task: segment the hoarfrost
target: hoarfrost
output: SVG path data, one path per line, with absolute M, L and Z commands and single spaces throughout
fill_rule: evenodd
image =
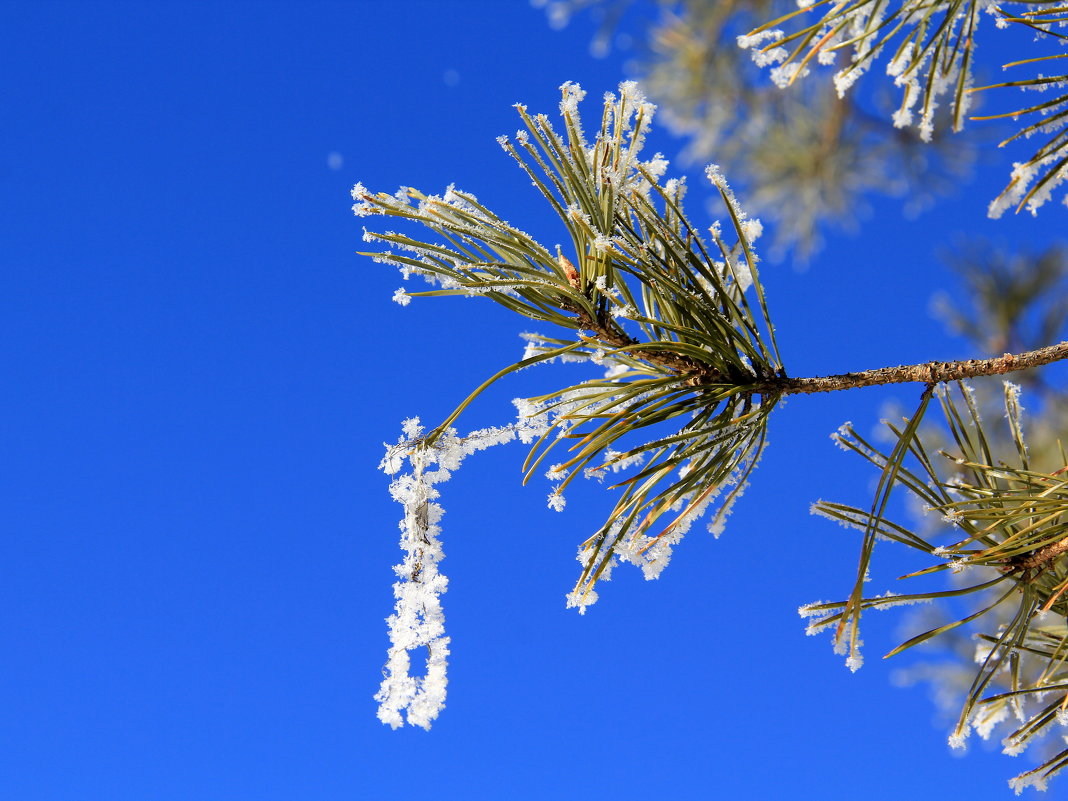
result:
M 374 699 L 379 702 L 378 718 L 395 729 L 406 723 L 428 729 L 445 705 L 450 637 L 445 636 L 444 615 L 440 598 L 447 590 L 448 580 L 437 568 L 444 555 L 440 540 L 443 511 L 436 486 L 448 480 L 468 454 L 519 438 L 528 441 L 539 435 L 545 415 L 537 405 L 525 401 L 515 402 L 521 419 L 512 425 L 482 429 L 461 437 L 451 428 L 428 445 L 419 418 L 409 418 L 402 423 L 403 434 L 396 444 L 388 447 L 379 468 L 393 477 L 389 487 L 391 496 L 405 508 L 400 525 L 403 560 L 393 568 L 399 579 L 393 586 L 396 607 L 387 620 L 391 645 L 383 672 L 384 678 Z M 411 652 L 421 648 L 427 649 L 426 672 L 422 677 L 411 675 Z M 410 472 L 402 473 L 405 463 L 410 464 Z

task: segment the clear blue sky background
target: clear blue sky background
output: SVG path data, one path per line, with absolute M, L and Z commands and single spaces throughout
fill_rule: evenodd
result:
M 517 357 L 526 323 L 476 300 L 389 302 L 399 277 L 365 258 L 348 191 L 358 179 L 376 190 L 411 184 L 435 192 L 454 181 L 551 245 L 563 237 L 493 138 L 515 130 L 514 101 L 554 113 L 561 82 L 577 79 L 596 97 L 626 76 L 622 56 L 590 59 L 588 19 L 556 32 L 525 2 L 11 2 L 0 1 L 0 383 L 0 798 L 21 801 L 287 801 L 675 798 L 987 799 L 1009 794 L 1004 780 L 1030 763 L 982 751 L 953 759 L 924 689 L 894 689 L 882 654 L 898 642 L 892 614 L 870 621 L 866 668 L 851 676 L 824 638 L 805 638 L 797 605 L 846 593 L 858 544 L 848 532 L 806 514 L 818 496 L 863 503 L 872 477 L 826 438 L 845 418 L 870 431 L 888 400 L 913 401 L 912 388 L 793 400 L 772 421 L 771 448 L 721 540 L 693 532 L 658 583 L 622 569 L 585 618 L 563 608 L 576 572 L 575 547 L 601 520 L 611 501 L 592 486 L 577 490 L 563 515 L 545 508 L 546 484 L 519 488 L 519 445 L 472 458 L 444 492 L 448 622 L 453 640 L 448 707 L 431 732 L 383 728 L 372 701 L 384 659 L 398 513 L 375 466 L 407 415 L 435 422 L 484 377 Z M 985 205 L 1005 179 L 1005 164 L 990 163 L 958 197 L 909 222 L 893 202 L 876 201 L 863 237 L 835 237 L 806 273 L 769 265 L 764 274 L 789 372 L 806 375 L 973 354 L 928 314 L 931 293 L 954 285 L 934 257 L 949 231 L 990 230 L 999 237 L 1045 242 L 1065 211 L 986 224 Z M 510 397 L 553 387 L 551 370 L 529 371 L 474 406 L 464 428 L 510 420 Z M 673 154 L 681 144 L 661 130 L 651 146 Z

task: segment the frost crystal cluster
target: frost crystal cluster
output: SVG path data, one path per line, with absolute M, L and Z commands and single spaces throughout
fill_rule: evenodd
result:
M 483 429 L 460 438 L 452 428 L 429 443 L 418 418 L 403 421 L 403 435 L 397 444 L 389 446 L 379 468 L 393 477 L 389 487 L 391 496 L 405 508 L 400 525 L 403 560 L 393 568 L 399 579 L 394 585 L 395 611 L 387 620 L 391 645 L 380 689 L 375 698 L 379 703 L 378 718 L 396 729 L 405 722 L 403 711 L 407 710 L 407 723 L 428 729 L 445 704 L 447 679 L 446 672 L 450 638 L 446 637 L 440 596 L 446 592 L 448 582 L 437 566 L 444 557 L 440 540 L 442 511 L 436 486 L 448 480 L 468 454 L 519 438 L 526 442 L 543 433 L 538 416 L 531 416 L 509 426 Z M 412 676 L 411 652 L 426 648 L 425 675 Z M 410 472 L 401 472 L 408 463 Z

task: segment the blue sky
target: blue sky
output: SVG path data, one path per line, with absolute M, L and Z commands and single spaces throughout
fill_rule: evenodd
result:
M 584 618 L 563 607 L 576 573 L 575 548 L 600 522 L 611 500 L 593 486 L 573 493 L 562 515 L 545 508 L 546 483 L 519 487 L 520 446 L 472 457 L 443 492 L 447 620 L 453 638 L 448 707 L 430 732 L 382 727 L 372 701 L 384 659 L 399 516 L 376 465 L 406 416 L 438 421 L 474 386 L 519 355 L 525 322 L 473 299 L 390 303 L 397 274 L 366 259 L 348 192 L 357 180 L 378 191 L 411 184 L 436 193 L 453 181 L 550 245 L 564 237 L 494 139 L 517 128 L 513 102 L 553 113 L 564 80 L 579 81 L 596 97 L 625 77 L 624 57 L 590 58 L 588 19 L 556 32 L 525 2 L 0 2 L 0 182 L 5 200 L 0 236 L 0 504 L 0 797 L 28 801 L 349 801 L 353 799 L 794 798 L 995 798 L 1027 763 L 974 749 L 954 759 L 924 689 L 892 687 L 893 666 L 876 658 L 898 642 L 891 614 L 870 622 L 867 667 L 852 676 L 824 638 L 805 638 L 796 606 L 848 591 L 858 544 L 847 532 L 806 513 L 819 496 L 863 503 L 872 479 L 826 436 L 847 418 L 869 431 L 888 401 L 912 402 L 914 387 L 791 400 L 773 420 L 768 454 L 720 540 L 692 532 L 658 583 L 621 569 Z M 950 230 L 1044 243 L 1064 209 L 988 224 L 984 211 L 1007 171 L 993 160 L 961 194 L 912 221 L 891 201 L 877 200 L 861 237 L 835 237 L 804 274 L 783 263 L 763 271 L 787 369 L 801 376 L 973 354 L 928 314 L 931 293 L 955 286 L 934 256 Z M 530 370 L 477 402 L 461 428 L 508 422 L 512 397 L 551 389 L 553 373 Z M 649 147 L 672 155 L 681 145 L 661 129 Z

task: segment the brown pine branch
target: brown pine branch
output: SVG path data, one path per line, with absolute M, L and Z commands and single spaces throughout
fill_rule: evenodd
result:
M 1038 569 L 1044 569 L 1059 557 L 1068 552 L 1068 538 L 1064 538 L 1023 556 L 1011 563 L 1011 567 L 1018 570 L 1031 571 Z
M 1068 357 L 1068 341 L 1019 354 L 1008 353 L 990 359 L 924 363 L 812 378 L 792 378 L 780 376 L 757 381 L 749 391 L 753 394 L 772 395 L 809 394 L 896 383 L 921 383 L 930 384 L 955 381 L 982 376 L 1000 375 L 1045 365 Z M 636 356 L 648 362 L 688 376 L 690 385 L 734 383 L 747 384 L 747 379 L 740 376 L 724 376 L 720 371 L 689 357 L 668 352 L 644 352 L 641 342 L 625 333 L 602 315 L 597 319 L 572 304 L 564 303 L 561 308 L 576 314 L 579 329 L 591 331 L 597 339 L 614 349 L 633 351 Z M 581 291 L 582 281 L 580 274 L 567 257 L 561 254 L 558 261 L 572 287 Z
M 1001 356 L 983 360 L 971 360 L 944 362 L 932 362 L 883 368 L 859 372 L 809 378 L 773 378 L 758 385 L 754 391 L 761 394 L 802 394 L 833 391 L 885 384 L 914 382 L 921 383 L 947 382 L 983 376 L 999 375 L 1041 366 L 1068 358 L 1068 341 L 1015 355 L 1007 353 Z

